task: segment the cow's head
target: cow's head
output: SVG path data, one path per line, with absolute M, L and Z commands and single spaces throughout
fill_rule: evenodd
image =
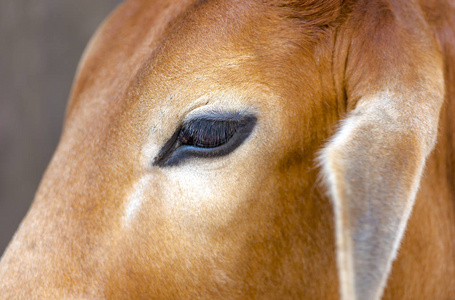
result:
M 443 90 L 440 54 L 419 10 L 407 4 L 397 7 L 374 1 L 255 1 L 160 1 L 130 0 L 120 7 L 97 32 L 82 59 L 69 104 L 62 138 L 29 212 L 3 258 L 0 267 L 0 294 L 2 298 L 68 298 L 231 299 L 262 298 L 339 299 L 379 299 L 413 204 L 426 156 L 433 148 Z

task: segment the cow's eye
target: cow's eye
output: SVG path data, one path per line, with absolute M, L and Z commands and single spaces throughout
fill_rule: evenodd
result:
M 236 113 L 220 113 L 218 112 L 192 118 L 184 122 L 180 128 L 175 132 L 173 136 L 163 147 L 154 161 L 154 165 L 163 166 L 172 166 L 192 157 L 217 157 L 227 155 L 236 149 L 250 134 L 256 122 L 256 118 L 252 115 L 248 115 Z
M 199 118 L 194 120 L 191 120 L 180 129 L 178 140 L 182 145 L 191 146 L 202 148 L 215 148 L 227 143 L 233 136 L 239 128 L 240 124 L 239 120 L 227 120 L 209 119 Z

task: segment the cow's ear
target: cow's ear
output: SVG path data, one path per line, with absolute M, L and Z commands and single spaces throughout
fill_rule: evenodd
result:
M 345 119 L 341 121 L 338 131 L 323 149 L 321 157 L 322 170 L 334 207 L 335 214 L 337 258 L 341 296 L 343 300 L 377 300 L 381 297 L 415 200 L 426 159 L 434 147 L 437 134 L 439 114 L 443 100 L 444 88 L 441 56 L 438 46 L 426 25 L 418 9 L 402 12 L 397 8 L 377 7 L 377 1 L 362 1 L 366 6 L 358 14 L 354 8 L 339 34 L 349 46 L 346 57 L 346 65 L 344 81 L 348 112 Z

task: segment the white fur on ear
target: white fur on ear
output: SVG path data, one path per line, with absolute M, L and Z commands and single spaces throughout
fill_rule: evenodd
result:
M 381 298 L 389 274 L 413 206 L 426 158 L 434 147 L 440 106 L 442 102 L 442 93 L 439 88 L 433 95 L 431 90 L 423 96 L 428 98 L 418 100 L 411 94 L 406 95 L 394 94 L 389 91 L 374 95 L 364 97 L 346 119 L 342 123 L 338 132 L 322 151 L 320 158 L 323 174 L 333 202 L 335 215 L 337 256 L 341 296 L 343 300 L 377 300 Z

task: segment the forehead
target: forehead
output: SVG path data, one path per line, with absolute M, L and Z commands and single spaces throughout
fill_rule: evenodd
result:
M 318 86 L 313 75 L 317 73 L 309 31 L 301 26 L 296 30 L 292 20 L 280 14 L 277 8 L 262 1 L 193 1 L 181 2 L 141 1 L 137 0 L 127 2 L 110 17 L 91 42 L 82 61 L 69 106 L 66 126 L 70 127 L 73 116 L 79 125 L 85 119 L 93 127 L 111 124 L 108 120 L 134 110 L 136 123 L 143 123 L 140 119 L 155 121 L 152 127 L 165 120 L 173 119 L 176 123 L 195 108 L 212 104 L 227 109 L 241 110 L 245 109 L 256 110 L 271 114 L 283 108 L 294 109 L 297 102 L 286 100 L 316 95 Z M 165 128 L 167 124 L 161 124 L 162 130 L 172 130 Z

